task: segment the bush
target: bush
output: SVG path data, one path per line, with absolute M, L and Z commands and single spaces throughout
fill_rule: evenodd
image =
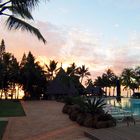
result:
M 73 103 L 73 97 L 69 96 L 64 98 L 64 103 L 68 105 L 72 105 Z
M 84 113 L 79 113 L 77 119 L 76 120 L 79 125 L 83 125 L 85 120 L 86 114 Z
M 100 114 L 104 113 L 103 109 L 102 109 L 104 105 L 105 107 L 106 103 L 105 103 L 103 98 L 99 98 L 95 97 L 92 99 L 87 99 L 85 103 L 85 107 L 84 107 L 86 112 L 92 114 L 92 115 L 96 114 Z
M 72 112 L 71 113 L 69 116 L 69 117 L 72 121 L 76 121 L 79 114 L 79 111 L 76 111 L 76 110 Z
M 104 121 L 113 120 L 114 119 L 110 114 L 104 113 L 106 114 L 103 114 L 98 117 L 98 121 Z
M 65 104 L 62 111 L 63 113 L 67 113 L 68 115 L 70 108 L 71 110 L 71 105 Z
M 111 115 L 104 112 L 103 107 L 103 106 L 107 104 L 105 104 L 104 99 L 95 97 L 92 99 L 85 99 L 84 97 L 78 97 L 80 96 L 75 97 L 66 97 L 65 99 L 65 103 L 66 103 L 63 108 L 63 113 L 65 113 L 69 114 L 69 118 L 73 121 L 75 121 L 79 124 L 87 127 L 102 128 L 111 127 L 116 125 L 116 121 Z

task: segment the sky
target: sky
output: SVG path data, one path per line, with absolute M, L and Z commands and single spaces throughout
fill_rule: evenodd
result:
M 32 51 L 35 56 L 39 60 L 43 62 L 47 62 L 53 59 L 62 63 L 63 67 L 65 67 L 74 62 L 79 66 L 84 65 L 84 64 L 88 67 L 93 79 L 102 74 L 106 69 L 111 68 L 115 73 L 119 75 L 124 68 L 129 67 L 134 67 L 140 65 L 140 4 L 140 0 L 51 0 L 49 1 L 41 0 L 40 4 L 35 9 L 33 12 L 33 16 L 36 22 L 31 22 L 34 26 L 38 27 L 43 35 L 47 39 L 47 44 L 45 45 L 41 42 L 34 36 L 29 33 L 17 31 L 8 31 L 3 24 L 0 28 L 0 39 L 4 38 L 5 42 L 6 42 L 7 50 L 15 54 L 16 57 L 20 60 L 24 52 Z

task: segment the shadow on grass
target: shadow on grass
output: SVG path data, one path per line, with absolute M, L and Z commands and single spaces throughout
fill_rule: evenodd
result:
M 0 117 L 12 117 L 21 116 L 25 116 L 26 115 L 22 106 L 20 102 L 21 101 L 15 100 L 0 100 Z

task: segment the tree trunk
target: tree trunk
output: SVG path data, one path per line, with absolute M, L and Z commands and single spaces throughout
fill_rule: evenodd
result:
M 19 86 L 18 84 L 17 94 L 17 98 L 16 99 L 20 98 L 19 97 Z
M 83 81 L 83 77 L 81 77 L 81 85 Z
M 109 88 L 109 98 L 110 96 L 110 86 Z
M 8 99 L 7 95 L 7 91 L 5 89 L 4 91 L 5 99 L 7 100 Z
M 106 97 L 107 95 L 107 87 L 105 87 Z
M 113 87 L 113 96 L 115 96 L 115 87 Z
M 129 91 L 127 88 L 127 96 L 128 98 Z
M 2 89 L 1 91 L 0 94 L 1 92 L 0 99 L 2 99 L 3 91 Z
M 129 97 L 131 97 L 131 89 L 129 89 Z
M 135 89 L 132 89 L 133 95 L 135 93 Z M 132 96 L 132 95 L 131 94 L 131 96 Z

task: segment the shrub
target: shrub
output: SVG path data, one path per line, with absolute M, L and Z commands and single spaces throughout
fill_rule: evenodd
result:
M 88 113 L 93 114 L 91 115 L 98 114 L 102 114 L 103 113 L 103 109 L 102 109 L 104 105 L 105 107 L 106 103 L 105 103 L 103 98 L 99 98 L 95 97 L 92 99 L 87 99 L 85 103 L 85 111 Z
M 68 105 L 72 105 L 73 103 L 73 97 L 69 96 L 68 96 L 64 98 L 64 103 Z

